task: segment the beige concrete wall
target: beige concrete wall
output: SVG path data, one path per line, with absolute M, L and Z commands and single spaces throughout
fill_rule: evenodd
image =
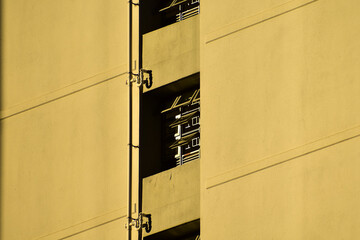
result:
M 126 207 L 126 184 L 127 128 L 127 114 L 120 110 L 127 109 L 124 82 L 117 78 L 110 82 L 89 89 L 4 120 L 3 121 L 3 162 L 2 166 L 3 202 L 3 239 L 33 239 L 65 228 L 121 208 Z
M 356 32 L 358 16 L 355 10 L 359 8 L 357 1 L 295 1 L 245 1 L 238 3 L 219 4 L 214 1 L 201 2 L 201 49 L 200 60 L 202 102 L 201 135 L 202 152 L 201 171 L 202 194 L 201 203 L 201 226 L 202 236 L 206 240 L 223 238 L 232 239 L 326 239 L 355 238 L 360 234 L 352 227 L 360 220 L 359 209 L 353 203 L 359 199 L 356 172 L 357 147 L 348 139 L 358 136 L 360 98 L 358 96 L 360 85 L 357 79 L 359 75 L 359 36 Z M 294 163 L 275 166 L 293 159 Z M 341 141 L 350 141 L 343 144 L 344 150 L 339 146 Z M 350 173 L 340 175 L 339 171 Z M 301 155 L 309 155 L 305 160 Z M 327 199 L 339 195 L 336 199 Z M 330 226 L 337 230 L 329 230 Z
M 294 239 L 357 239 L 360 234 L 359 228 L 360 220 L 360 210 L 358 204 L 360 198 L 358 182 L 360 181 L 359 170 L 359 161 L 360 153 L 359 149 L 360 139 L 356 138 L 316 152 L 302 156 L 293 160 L 215 187 L 207 189 L 204 194 L 203 211 L 201 226 L 202 236 L 206 239 Z
M 3 26 L 4 44 L 3 52 L 5 59 L 4 63 L 3 104 L 5 109 L 66 86 L 127 63 L 125 56 L 127 55 L 127 14 L 126 1 L 117 1 L 113 0 L 105 1 L 93 0 L 87 1 L 77 0 L 73 1 L 67 0 L 55 3 L 51 1 L 17 0 L 18 1 L 4 0 L 3 4 L 4 22 Z
M 312 0 L 240 1 L 233 0 L 221 5 L 218 1 L 202 1 L 201 15 L 177 24 L 189 26 L 186 36 L 196 36 L 196 25 L 200 22 L 200 59 L 202 103 L 201 132 L 201 233 L 203 239 L 356 239 L 359 234 L 357 227 L 359 223 L 358 151 L 360 131 L 358 67 L 359 63 L 358 4 L 355 0 L 337 1 Z M 127 68 L 127 1 L 24 1 L 5 0 L 3 4 L 2 95 L 3 107 L 2 111 L 1 238 L 6 239 L 125 239 L 127 140 L 127 91 L 125 83 Z M 168 51 L 153 53 L 154 66 L 145 66 L 154 70 L 155 87 L 157 78 L 162 85 L 198 71 L 197 64 L 189 65 L 188 59 L 197 63 L 196 37 L 187 39 L 183 49 L 179 41 L 183 36 L 165 34 L 174 44 L 166 45 Z M 139 116 L 135 109 L 135 121 Z
M 128 1 L 73 0 L 57 1 L 10 1 L 4 0 L 3 4 L 2 93 L 2 148 L 1 239 L 47 239 L 126 239 L 126 230 L 124 226 L 126 219 L 127 192 L 128 126 L 128 88 L 125 82 L 128 77 Z M 134 124 L 134 145 L 138 144 L 138 125 Z M 137 203 L 137 185 L 134 184 L 134 203 Z M 138 107 L 134 111 L 134 123 L 138 122 Z M 138 98 L 138 90 L 134 88 L 134 98 Z M 137 162 L 137 150 L 134 150 L 134 161 Z M 137 20 L 133 31 L 137 32 Z M 134 8 L 134 19 L 138 17 Z M 133 60 L 137 60 L 137 50 Z M 133 105 L 138 106 L 137 99 Z

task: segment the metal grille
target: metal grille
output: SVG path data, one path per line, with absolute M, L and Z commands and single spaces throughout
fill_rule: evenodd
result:
M 165 119 L 172 119 L 172 122 L 167 121 L 165 127 L 166 133 L 166 139 L 172 139 L 170 144 L 168 146 L 169 151 L 173 154 L 171 158 L 175 160 L 174 165 L 179 166 L 196 159 L 200 158 L 200 89 L 195 89 L 197 90 L 189 91 L 175 98 L 170 107 L 162 111 L 165 115 Z
M 178 22 L 194 16 L 200 13 L 200 6 L 197 6 L 195 7 L 185 11 L 181 11 L 180 9 L 180 11 L 176 16 L 176 21 Z
M 158 11 L 163 13 L 166 19 L 167 19 L 172 23 L 181 21 L 187 19 L 196 15 L 200 13 L 200 0 L 171 0 L 171 2 L 169 2 L 167 6 Z

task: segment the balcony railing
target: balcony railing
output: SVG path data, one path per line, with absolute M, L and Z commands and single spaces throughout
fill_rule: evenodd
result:
M 178 22 L 194 16 L 200 13 L 200 6 L 197 6 L 195 7 L 185 11 L 179 11 L 181 12 L 176 15 L 176 21 Z
M 173 23 L 181 21 L 194 16 L 200 13 L 200 0 L 170 0 L 172 1 L 167 4 L 167 6 L 159 10 L 159 14 L 160 13 L 164 14 L 165 18 L 168 19 L 169 23 Z

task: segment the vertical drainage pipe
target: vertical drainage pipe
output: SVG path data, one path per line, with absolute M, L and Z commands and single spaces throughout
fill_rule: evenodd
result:
M 129 0 L 129 82 L 128 80 L 129 88 L 129 140 L 128 149 L 129 153 L 128 162 L 128 207 L 127 211 L 128 219 L 128 240 L 131 240 L 132 236 L 131 237 L 132 229 L 131 225 L 132 219 L 132 149 L 133 145 L 132 140 L 133 123 L 132 94 L 132 76 L 133 78 L 132 69 L 132 20 L 133 16 L 132 11 L 132 7 L 133 3 L 132 0 Z

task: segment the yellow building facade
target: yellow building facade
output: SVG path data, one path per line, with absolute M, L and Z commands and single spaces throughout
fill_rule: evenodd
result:
M 132 17 L 130 22 L 129 0 L 67 0 L 61 1 L 1 0 L 1 219 L 1 240 L 106 239 L 182 240 L 255 239 L 357 239 L 360 234 L 360 186 L 359 164 L 360 106 L 359 56 L 358 11 L 360 6 L 356 1 L 314 0 L 202 1 L 196 13 L 183 11 L 174 22 L 166 22 L 163 17 L 173 16 L 168 11 L 200 2 L 195 0 L 179 1 L 144 0 L 132 3 Z M 188 101 L 201 100 L 200 157 L 175 167 L 173 160 L 168 163 L 168 143 L 164 134 L 165 106 L 170 103 L 170 108 L 176 107 L 189 92 L 194 94 Z M 149 88 L 141 85 L 141 70 L 152 70 L 153 85 Z M 136 226 L 140 211 L 144 214 L 144 228 Z M 131 50 L 129 43 L 129 25 L 132 29 Z

